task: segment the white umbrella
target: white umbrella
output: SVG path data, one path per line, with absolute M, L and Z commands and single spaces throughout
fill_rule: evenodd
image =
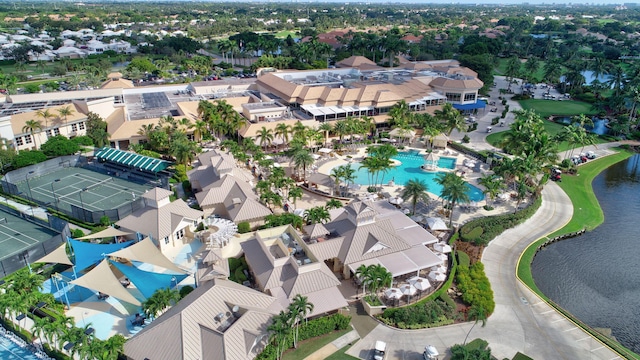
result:
M 403 295 L 403 293 L 397 288 L 390 288 L 385 291 L 385 296 L 389 299 L 400 299 Z
M 403 212 L 405 215 L 410 213 L 411 211 L 408 209 L 403 209 Z
M 334 150 L 327 148 L 322 148 L 317 151 L 321 153 L 328 154 L 330 153 Z
M 413 294 L 414 296 L 417 291 L 417 288 L 410 284 L 404 284 L 400 286 L 400 290 L 404 296 L 405 295 L 412 296 Z
M 435 271 L 433 271 L 429 273 L 428 278 L 433 281 L 438 282 L 442 282 L 446 280 L 446 275 L 443 273 Z
M 431 285 L 427 279 L 420 277 L 415 277 L 409 279 L 409 283 L 414 286 L 417 290 L 423 291 L 431 287 Z
M 395 197 L 393 197 L 388 200 L 390 204 L 398 205 L 402 204 L 404 200 L 401 197 L 397 196 Z
M 437 256 L 441 259 L 443 263 L 446 263 L 448 260 L 448 255 L 441 253 L 437 254 Z
M 430 217 L 426 219 L 427 224 L 429 228 L 430 229 L 435 231 L 448 230 L 448 228 L 445 222 L 442 218 L 436 217 Z
M 437 266 L 431 267 L 431 270 L 435 272 L 446 273 L 448 268 L 443 265 L 439 265 Z
M 440 243 L 442 242 L 434 244 L 434 249 L 442 253 L 449 253 L 452 251 L 451 246 L 445 243 Z

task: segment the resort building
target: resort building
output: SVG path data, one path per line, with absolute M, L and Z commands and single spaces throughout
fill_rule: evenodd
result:
M 208 360 L 243 359 L 249 360 L 254 358 L 266 347 L 269 337 L 267 327 L 271 322 L 271 318 L 284 308 L 276 298 L 227 280 L 217 279 L 204 283 L 126 342 L 124 348 L 124 355 L 131 360 L 158 359 Z
M 171 253 L 189 243 L 194 239 L 194 231 L 203 218 L 203 212 L 189 207 L 181 198 L 171 202 L 170 197 L 173 193 L 167 190 L 159 188 L 154 189 L 142 195 L 145 202 L 145 207 L 134 212 L 116 223 L 122 230 L 149 236 L 164 254 Z
M 241 243 L 241 246 L 257 287 L 262 291 L 276 297 L 283 306 L 288 306 L 295 296 L 299 294 L 308 298 L 309 303 L 314 304 L 314 310 L 306 317 L 313 317 L 333 312 L 348 305 L 339 289 L 340 282 L 324 262 L 315 258 L 312 253 L 308 253 L 303 249 L 304 241 L 290 225 L 257 231 L 253 237 Z
M 437 238 L 386 201 L 353 201 L 347 207 L 331 210 L 331 221 L 323 225 L 325 233 L 314 233 L 303 245 L 305 252 L 319 261 L 323 261 L 329 265 L 333 272 L 340 273 L 346 279 L 350 278 L 360 265 L 380 264 L 389 270 L 394 277 L 413 274 L 418 275 L 420 271 L 442 264 L 442 260 L 425 246 L 439 242 Z

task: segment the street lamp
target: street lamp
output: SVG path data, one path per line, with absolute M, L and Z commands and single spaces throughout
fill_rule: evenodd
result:
M 59 182 L 60 182 L 60 179 L 55 179 L 51 184 L 51 188 L 53 196 L 54 204 L 57 212 L 58 210 L 59 212 L 58 205 L 58 200 L 56 196 L 56 194 L 54 188 L 54 183 Z
M 86 221 L 85 210 L 82 195 L 82 193 L 88 190 L 88 188 L 83 188 L 79 193 L 80 203 L 81 201 L 82 216 L 82 220 L 85 221 Z

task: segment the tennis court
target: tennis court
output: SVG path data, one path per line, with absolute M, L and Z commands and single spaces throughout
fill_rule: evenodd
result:
M 0 209 L 0 259 L 4 259 L 11 256 L 18 254 L 32 246 L 50 239 L 56 235 L 59 235 L 55 231 L 33 223 Z
M 26 176 L 24 181 L 17 183 L 18 190 L 24 195 L 45 204 L 50 207 L 70 212 L 73 206 L 90 211 L 98 211 L 114 209 L 131 202 L 154 186 L 143 185 L 81 168 L 67 167 L 39 176 L 30 177 Z

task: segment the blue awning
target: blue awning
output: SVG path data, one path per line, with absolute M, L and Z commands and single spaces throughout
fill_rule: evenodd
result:
M 475 103 L 471 104 L 453 104 L 453 107 L 458 110 L 464 111 L 468 110 L 472 110 L 476 109 L 485 108 L 487 104 L 485 101 L 476 101 Z

